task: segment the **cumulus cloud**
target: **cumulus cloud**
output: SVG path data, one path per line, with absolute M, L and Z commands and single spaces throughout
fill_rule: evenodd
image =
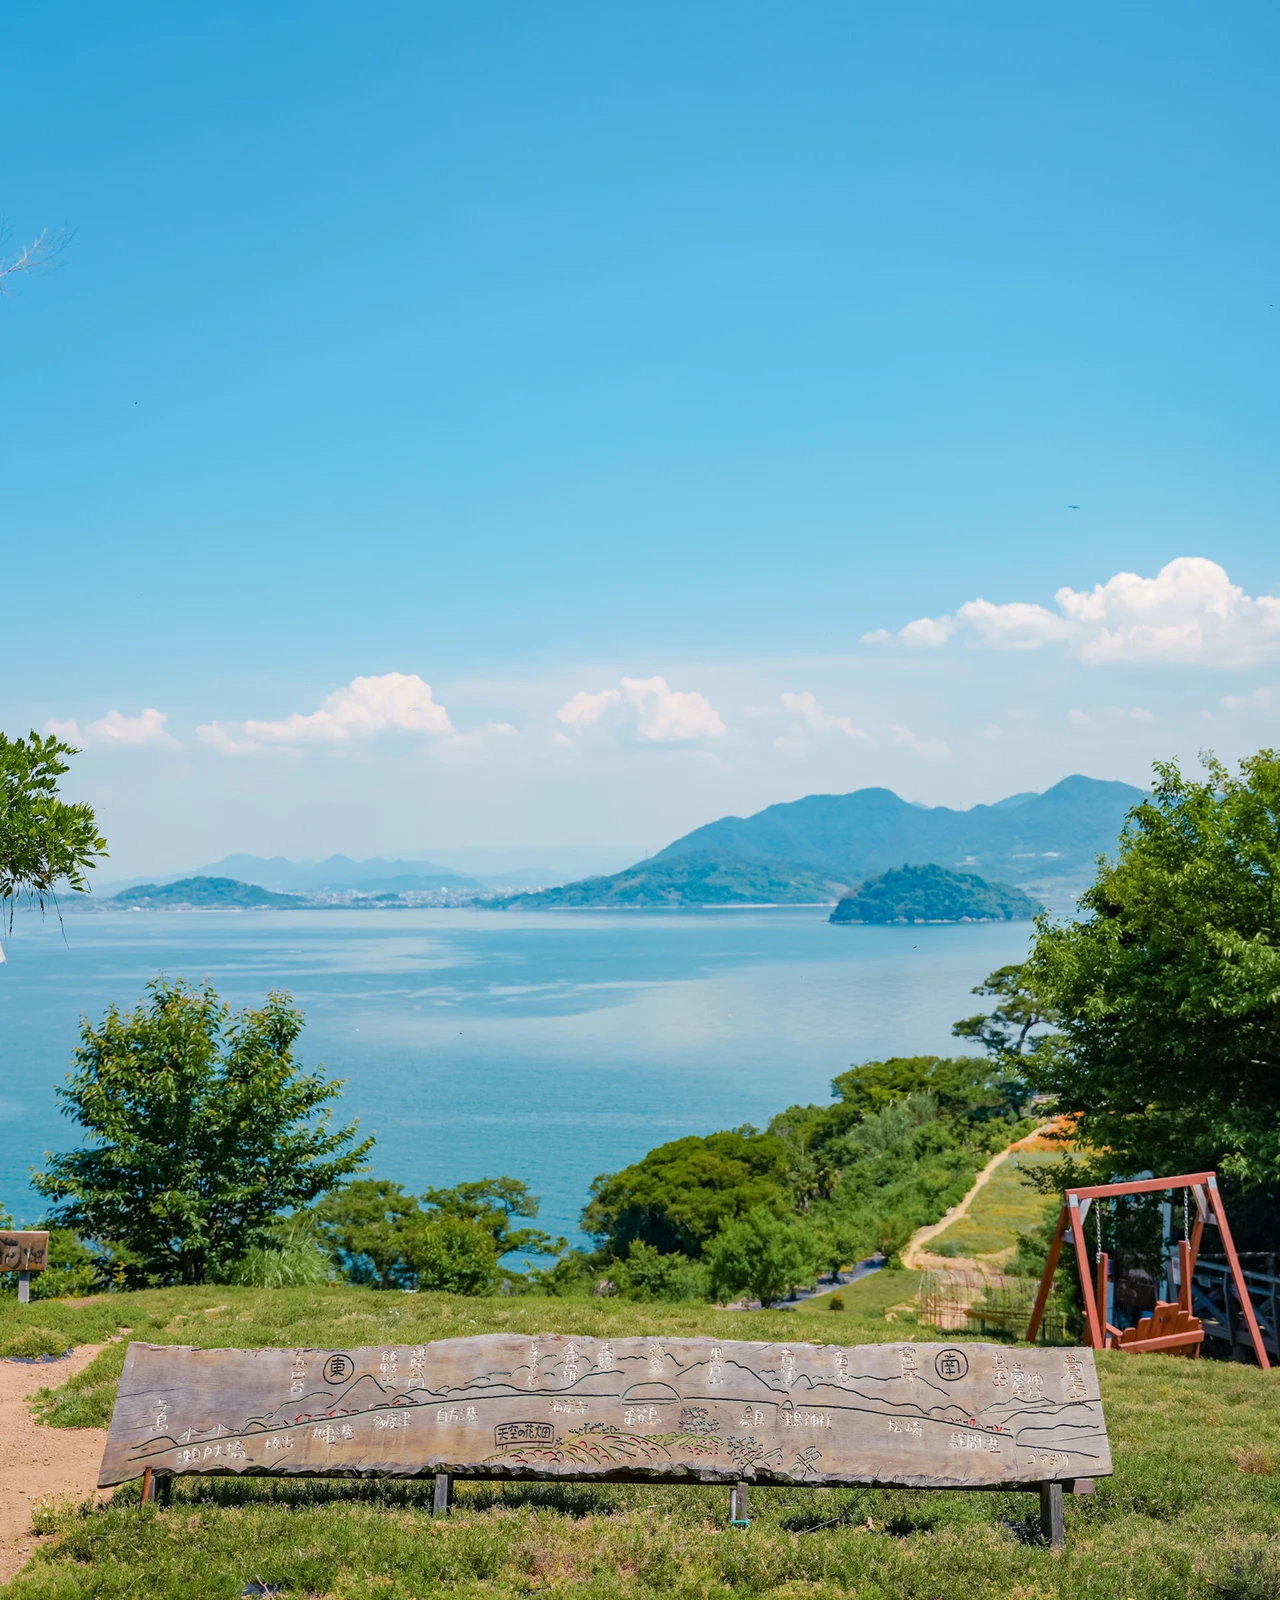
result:
M 867 737 L 865 731 L 853 725 L 849 718 L 833 715 L 824 710 L 811 692 L 794 693 L 786 692 L 781 695 L 782 705 L 815 733 L 839 732 L 849 737 L 863 739 Z
M 833 734 L 865 741 L 869 736 L 848 718 L 834 715 L 826 711 L 811 692 L 784 692 L 781 697 L 782 706 L 791 719 L 788 729 L 773 741 L 775 748 L 786 754 L 797 756 L 806 755 L 817 749 L 820 740 Z
M 608 689 L 596 693 L 578 692 L 557 711 L 557 720 L 578 733 L 597 726 L 628 732 L 649 743 L 684 743 L 725 736 L 727 729 L 718 712 L 700 692 L 672 690 L 663 676 L 648 679 L 622 678 L 620 690 Z M 559 735 L 556 742 L 563 743 L 566 736 Z
M 44 724 L 43 731 L 81 747 L 106 748 L 136 748 L 150 745 L 168 748 L 179 748 L 179 743 L 166 729 L 167 715 L 154 708 L 147 708 L 138 716 L 127 716 L 114 709 L 109 710 L 104 716 L 86 725 L 83 730 L 75 719 L 62 720 L 51 718 Z
M 1250 694 L 1242 696 L 1226 695 L 1222 700 L 1227 709 L 1233 712 L 1244 712 L 1256 710 L 1269 710 L 1272 700 L 1272 693 L 1270 687 L 1260 686 Z
M 241 723 L 212 722 L 198 727 L 197 736 L 225 754 L 248 754 L 273 746 L 298 746 L 310 744 L 340 745 L 390 732 L 448 735 L 454 731 L 445 708 L 434 701 L 431 687 L 415 674 L 393 673 L 359 677 L 327 697 L 315 712 L 294 714 L 278 721 L 247 720 Z
M 919 738 L 910 728 L 899 724 L 888 724 L 887 735 L 889 743 L 909 749 L 915 754 L 929 760 L 948 760 L 951 756 L 951 750 L 944 741 Z
M 1280 596 L 1248 597 L 1219 564 L 1201 557 L 1180 557 L 1166 564 L 1153 579 L 1123 572 L 1085 591 L 1062 587 L 1055 596 L 1056 612 L 1031 602 L 992 603 L 980 597 L 964 603 L 951 616 L 917 618 L 893 634 L 883 628 L 862 637 L 865 644 L 897 643 L 910 648 L 940 648 L 956 637 L 998 650 L 1029 650 L 1063 642 L 1080 660 L 1093 665 L 1127 662 L 1199 665 L 1220 668 L 1246 667 L 1280 656 Z

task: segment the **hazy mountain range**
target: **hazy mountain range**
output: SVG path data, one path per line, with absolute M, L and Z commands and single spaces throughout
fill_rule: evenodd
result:
M 1127 812 L 1144 798 L 1144 792 L 1127 784 L 1073 775 L 1041 794 L 1019 793 L 994 804 L 958 810 L 917 806 L 882 788 L 868 788 L 845 795 L 821 795 L 772 806 L 748 818 L 728 817 L 696 829 L 624 872 L 508 899 L 503 903 L 521 909 L 600 905 L 726 904 L 760 901 L 756 889 L 765 879 L 779 888 L 773 903 L 792 903 L 837 897 L 845 890 L 894 867 L 935 865 L 1018 886 L 1054 906 L 1069 902 L 1091 879 L 1096 855 L 1114 851 Z
M 959 810 L 908 803 L 886 788 L 867 788 L 844 795 L 817 795 L 769 807 L 747 818 L 726 817 L 697 829 L 623 871 L 565 883 L 538 871 L 475 876 L 425 860 L 376 858 L 359 862 L 340 854 L 316 864 L 238 854 L 178 877 L 163 878 L 117 896 L 116 904 L 150 909 L 198 905 L 284 909 L 304 903 L 414 905 L 476 902 L 511 909 L 809 903 L 835 901 L 871 877 L 905 866 L 936 866 L 1019 887 L 1051 905 L 1064 906 L 1091 880 L 1095 856 L 1113 851 L 1127 812 L 1145 796 L 1134 786 L 1075 775 L 1040 793 L 1018 793 L 994 804 Z M 245 884 L 271 893 L 264 896 L 236 893 Z

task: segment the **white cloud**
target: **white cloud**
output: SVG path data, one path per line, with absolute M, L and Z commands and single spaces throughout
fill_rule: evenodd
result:
M 944 741 L 921 739 L 908 727 L 900 724 L 889 724 L 887 728 L 888 739 L 891 744 L 908 748 L 914 753 L 930 760 L 948 760 L 951 755 L 950 748 Z
M 785 733 L 773 740 L 774 747 L 785 754 L 793 756 L 807 755 L 818 749 L 818 739 L 835 734 L 860 740 L 868 740 L 866 732 L 852 723 L 851 719 L 826 712 L 812 692 L 785 692 L 780 696 L 784 709 L 793 719 Z
M 863 636 L 863 642 L 878 645 L 895 641 L 909 647 L 940 648 L 956 635 L 998 650 L 1027 650 L 1058 642 L 1065 643 L 1080 660 L 1094 665 L 1124 662 L 1201 665 L 1218 668 L 1245 667 L 1280 656 L 1280 597 L 1263 595 L 1253 599 L 1231 581 L 1221 565 L 1201 557 L 1180 557 L 1166 564 L 1153 579 L 1122 572 L 1084 592 L 1065 587 L 1056 592 L 1057 613 L 1034 603 L 1018 601 L 997 605 L 980 598 L 964 603 L 953 616 L 915 618 L 892 636 L 884 628 Z
M 781 697 L 784 708 L 796 715 L 809 729 L 816 733 L 840 732 L 850 737 L 863 739 L 867 737 L 865 731 L 853 725 L 849 718 L 837 716 L 824 711 L 813 694 L 809 692 L 796 693 L 784 692 Z
M 596 693 L 578 692 L 557 711 L 557 720 L 578 731 L 597 726 L 629 730 L 644 741 L 658 743 L 689 742 L 726 735 L 727 729 L 718 712 L 702 694 L 690 691 L 673 691 L 661 675 L 648 679 L 622 678 L 620 690 L 609 689 Z
M 248 720 L 238 724 L 214 722 L 198 727 L 197 736 L 225 754 L 249 754 L 268 746 L 296 746 L 306 744 L 343 744 L 389 732 L 409 732 L 444 736 L 454 731 L 445 708 L 434 702 L 431 686 L 415 674 L 392 673 L 375 676 L 355 677 L 349 685 L 329 695 L 316 712 L 295 714 L 277 721 Z
M 1223 703 L 1229 711 L 1238 712 L 1256 710 L 1266 710 L 1270 708 L 1272 697 L 1271 689 L 1265 686 L 1261 686 L 1248 695 L 1239 696 L 1228 695 L 1223 697 Z
M 167 715 L 154 708 L 147 708 L 137 716 L 127 716 L 114 709 L 109 710 L 104 716 L 86 725 L 82 731 L 76 719 L 62 720 L 51 718 L 46 721 L 43 731 L 82 747 L 105 748 L 136 748 L 150 745 L 178 749 L 179 743 L 166 729 Z
M 606 690 L 596 694 L 583 691 L 576 694 L 557 712 L 558 719 L 570 726 L 580 728 L 595 724 L 612 708 L 621 704 L 622 696 L 618 690 Z

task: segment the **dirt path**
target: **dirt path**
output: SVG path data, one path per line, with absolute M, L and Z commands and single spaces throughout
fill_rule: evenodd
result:
M 54 1429 L 37 1424 L 26 1402 L 41 1386 L 55 1387 L 86 1366 L 104 1346 L 85 1344 L 57 1362 L 32 1364 L 0 1359 L 0 1583 L 6 1583 L 25 1564 L 39 1542 L 32 1529 L 32 1508 L 38 1501 L 68 1496 L 82 1500 L 94 1494 L 107 1431 L 99 1429 Z
M 935 1255 L 925 1250 L 924 1246 L 968 1213 L 971 1204 L 975 1197 L 1009 1156 L 1017 1151 L 1030 1148 L 1047 1133 L 1058 1126 L 1059 1119 L 1054 1119 L 995 1155 L 979 1173 L 970 1189 L 956 1207 L 952 1208 L 939 1222 L 918 1229 L 902 1252 L 902 1265 L 911 1270 L 926 1270 L 930 1268 L 955 1268 L 961 1264 L 956 1260 Z

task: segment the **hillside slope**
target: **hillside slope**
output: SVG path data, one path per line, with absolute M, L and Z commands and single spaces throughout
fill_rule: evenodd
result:
M 115 908 L 157 910 L 216 909 L 234 910 L 255 909 L 298 909 L 307 906 L 308 901 L 300 896 L 275 893 L 255 885 L 218 877 L 195 877 L 163 885 L 143 884 L 124 890 L 112 897 L 109 903 Z
M 787 861 L 745 860 L 707 851 L 666 860 L 647 859 L 622 872 L 533 893 L 510 896 L 489 903 L 500 907 L 527 910 L 585 907 L 660 907 L 667 906 L 823 904 L 838 898 L 846 885 L 824 873 Z
M 1074 775 L 1063 780 L 1044 793 L 959 811 L 943 807 L 928 809 L 912 805 L 885 788 L 868 788 L 845 795 L 817 795 L 770 807 L 748 818 L 728 817 L 702 827 L 668 845 L 654 859 L 659 862 L 706 852 L 739 858 L 800 861 L 852 883 L 905 863 L 961 868 L 1023 884 L 1090 873 L 1095 855 L 1113 850 L 1128 810 L 1145 798 L 1142 791 L 1130 785 Z

